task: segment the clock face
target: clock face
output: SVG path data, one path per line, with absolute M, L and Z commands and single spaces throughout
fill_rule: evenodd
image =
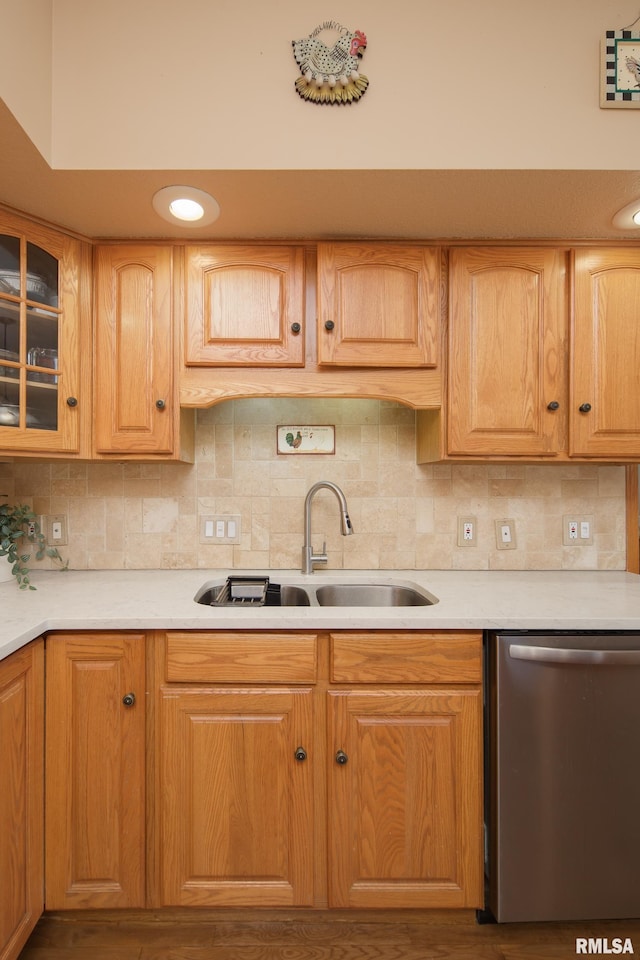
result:
M 616 90 L 620 92 L 640 92 L 640 40 L 616 40 Z

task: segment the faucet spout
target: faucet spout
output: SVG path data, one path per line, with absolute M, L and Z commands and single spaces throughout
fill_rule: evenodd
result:
M 320 553 L 315 553 L 311 543 L 311 507 L 314 496 L 320 489 L 327 489 L 332 491 L 338 500 L 340 508 L 340 514 L 341 532 L 344 537 L 353 534 L 353 527 L 349 515 L 346 499 L 344 494 L 338 485 L 330 481 L 317 481 L 309 490 L 305 499 L 304 514 L 305 537 L 302 552 L 302 573 L 309 574 L 313 572 L 314 565 L 318 563 L 328 563 L 325 543 Z

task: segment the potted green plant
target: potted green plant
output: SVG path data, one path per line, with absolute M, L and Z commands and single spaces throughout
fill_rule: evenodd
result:
M 35 514 L 30 507 L 24 504 L 11 505 L 7 504 L 0 504 L 0 558 L 6 558 L 5 562 L 10 569 L 10 574 L 6 579 L 13 575 L 20 589 L 37 589 L 30 583 L 28 562 L 31 558 L 31 554 L 21 552 L 24 548 L 24 542 L 36 545 L 35 559 L 40 560 L 47 556 L 59 562 L 62 570 L 68 569 L 68 561 L 64 560 L 56 548 L 48 547 Z

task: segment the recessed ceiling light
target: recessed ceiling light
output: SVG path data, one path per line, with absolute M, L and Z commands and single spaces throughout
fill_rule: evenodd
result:
M 623 230 L 640 228 L 640 199 L 636 199 L 628 204 L 616 213 L 612 221 L 613 225 L 617 228 Z
M 182 197 L 172 201 L 169 205 L 169 210 L 173 217 L 186 221 L 196 221 L 202 219 L 204 215 L 204 208 L 198 201 L 184 197 Z
M 181 185 L 163 187 L 155 193 L 152 199 L 153 206 L 157 213 L 170 223 L 186 226 L 204 226 L 213 222 L 220 216 L 220 207 L 216 200 L 209 194 L 197 188 Z

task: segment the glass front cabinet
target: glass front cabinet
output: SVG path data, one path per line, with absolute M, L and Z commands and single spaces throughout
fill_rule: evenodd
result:
M 83 258 L 88 255 L 82 242 L 20 218 L 0 213 L 0 452 L 83 453 L 83 405 L 89 405 L 89 390 L 83 391 L 83 361 L 82 314 L 86 315 L 86 326 L 90 331 L 90 301 L 84 290 L 88 273 L 83 276 Z

